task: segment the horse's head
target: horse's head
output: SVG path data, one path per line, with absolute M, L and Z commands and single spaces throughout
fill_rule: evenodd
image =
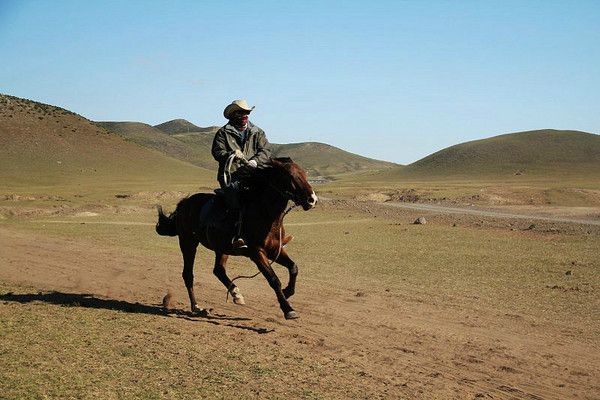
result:
M 269 184 L 284 197 L 303 207 L 304 210 L 308 210 L 316 205 L 318 199 L 312 187 L 307 180 L 306 172 L 289 158 L 273 158 L 267 163 L 266 167 L 269 171 Z

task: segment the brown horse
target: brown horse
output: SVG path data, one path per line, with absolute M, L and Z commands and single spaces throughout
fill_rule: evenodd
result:
M 180 201 L 174 212 L 166 216 L 160 207 L 156 232 L 164 236 L 178 236 L 184 264 L 182 276 L 188 292 L 193 312 L 205 313 L 196 303 L 193 286 L 193 267 L 198 243 L 215 252 L 214 275 L 222 282 L 232 296 L 235 304 L 244 304 L 244 299 L 239 290 L 227 275 L 225 268 L 229 255 L 241 255 L 250 258 L 265 277 L 274 291 L 286 319 L 298 318 L 298 314 L 293 309 L 287 299 L 294 294 L 298 268 L 281 243 L 284 236 L 283 219 L 289 199 L 307 211 L 315 206 L 318 199 L 307 180 L 306 173 L 289 158 L 277 158 L 271 160 L 263 166 L 252 170 L 246 169 L 247 175 L 244 180 L 247 189 L 244 193 L 244 205 L 242 233 L 248 248 L 240 249 L 233 249 L 231 243 L 232 233 L 231 224 L 225 223 L 226 207 L 222 197 L 209 193 L 198 193 Z M 269 259 L 289 269 L 289 284 L 282 289 L 281 282 L 273 270 Z

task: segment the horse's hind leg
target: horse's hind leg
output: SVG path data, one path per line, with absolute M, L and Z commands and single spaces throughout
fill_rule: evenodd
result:
M 235 285 L 229 278 L 226 273 L 225 265 L 226 265 L 228 259 L 228 255 L 219 252 L 215 252 L 215 262 L 213 272 L 216 277 L 220 280 L 227 289 L 232 297 L 235 304 L 244 305 L 245 301 L 243 296 Z
M 204 314 L 206 311 L 198 307 L 195 296 L 193 287 L 194 283 L 193 267 L 197 249 L 198 241 L 191 239 L 179 237 L 180 248 L 183 256 L 184 265 L 182 275 L 189 296 L 192 312 Z
M 282 249 L 279 256 L 275 262 L 287 268 L 289 273 L 289 281 L 287 287 L 283 288 L 283 293 L 286 298 L 291 297 L 295 292 L 295 288 L 298 271 L 298 267 L 297 266 L 287 253 L 285 249 Z

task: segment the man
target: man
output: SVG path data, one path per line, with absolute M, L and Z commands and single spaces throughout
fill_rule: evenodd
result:
M 245 100 L 235 100 L 225 108 L 223 114 L 229 121 L 226 125 L 219 129 L 214 138 L 212 148 L 212 155 L 219 164 L 218 176 L 217 177 L 221 187 L 225 187 L 224 177 L 225 165 L 230 155 L 235 154 L 236 160 L 230 169 L 233 174 L 242 164 L 244 158 L 248 161 L 247 166 L 255 168 L 269 160 L 270 154 L 268 147 L 268 142 L 264 131 L 260 128 L 249 121 L 249 115 L 255 107 L 249 107 Z
M 212 146 L 212 155 L 219 164 L 217 179 L 220 185 L 226 192 L 226 196 L 232 200 L 229 205 L 233 212 L 238 211 L 239 215 L 237 236 L 232 241 L 233 248 L 245 248 L 245 241 L 240 237 L 242 220 L 242 212 L 239 202 L 239 184 L 235 179 L 235 171 L 246 164 L 250 168 L 256 168 L 269 160 L 270 152 L 267 139 L 264 131 L 249 121 L 249 115 L 255 107 L 248 107 L 246 100 L 235 100 L 225 108 L 223 114 L 228 121 L 226 125 L 219 129 L 214 138 Z M 232 182 L 226 182 L 224 177 L 227 161 L 232 154 L 235 159 L 230 168 Z

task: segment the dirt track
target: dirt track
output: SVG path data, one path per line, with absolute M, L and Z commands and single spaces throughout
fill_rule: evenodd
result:
M 600 358 L 597 338 L 573 326 L 527 314 L 507 314 L 499 307 L 483 307 L 476 300 L 459 297 L 450 298 L 414 287 L 407 287 L 400 291 L 387 289 L 376 282 L 363 282 L 358 290 L 353 279 L 342 277 L 336 282 L 324 282 L 302 277 L 298 293 L 293 302 L 302 315 L 299 321 L 285 321 L 281 317 L 270 290 L 261 278 L 242 283 L 248 303 L 244 308 L 224 302 L 224 291 L 205 266 L 196 274 L 202 300 L 223 316 L 243 317 L 242 322 L 201 326 L 204 346 L 217 349 L 236 347 L 243 339 L 245 349 L 252 349 L 254 358 L 265 363 L 272 362 L 272 351 L 290 351 L 304 363 L 311 362 L 321 366 L 317 383 L 291 375 L 283 381 L 316 388 L 328 398 L 431 398 L 558 399 L 571 398 L 594 399 L 600 395 Z M 174 258 L 124 254 L 109 246 L 83 244 L 71 239 L 52 238 L 0 228 L 2 248 L 0 281 L 72 293 L 93 293 L 126 302 L 159 303 L 167 287 L 176 289 L 174 295 L 181 309 L 187 308 L 178 269 L 160 267 Z M 186 320 L 180 320 L 186 331 L 192 328 Z M 2 307 L 15 307 L 9 300 Z
M 386 206 L 444 214 L 474 215 L 479 216 L 501 218 L 532 220 L 540 220 L 544 221 L 575 224 L 592 225 L 600 226 L 600 217 L 593 218 L 584 215 L 579 218 L 535 214 L 527 211 L 521 212 L 515 212 L 507 211 L 506 206 L 501 210 L 475 208 L 457 207 L 453 207 L 435 204 L 410 203 L 400 202 L 384 202 Z

